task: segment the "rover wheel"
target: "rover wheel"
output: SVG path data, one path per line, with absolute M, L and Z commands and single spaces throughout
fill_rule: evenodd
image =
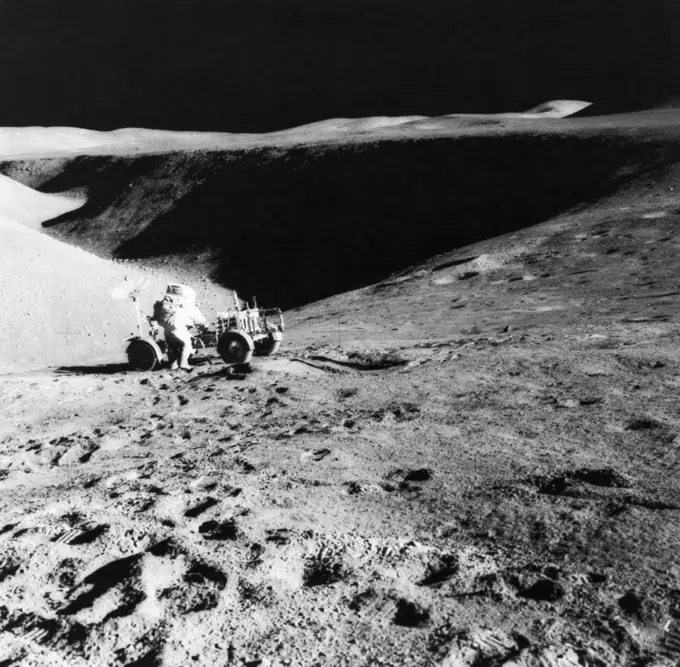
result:
M 155 369 L 160 363 L 157 350 L 153 344 L 148 341 L 141 339 L 135 339 L 130 342 L 126 350 L 126 354 L 131 367 L 136 370 L 145 371 L 150 371 Z
M 230 364 L 240 364 L 247 363 L 251 360 L 253 353 L 253 345 L 251 340 L 245 334 L 234 331 L 226 331 L 220 338 L 217 345 L 217 351 L 225 363 Z

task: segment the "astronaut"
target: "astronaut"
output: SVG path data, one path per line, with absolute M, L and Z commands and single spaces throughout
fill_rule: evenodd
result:
M 153 319 L 163 328 L 168 348 L 167 352 L 171 370 L 183 369 L 188 371 L 193 369 L 189 364 L 189 358 L 193 350 L 189 327 L 194 326 L 200 330 L 206 325 L 206 319 L 198 308 L 196 300 L 196 292 L 187 286 L 170 283 L 162 300 L 155 302 L 154 307 Z

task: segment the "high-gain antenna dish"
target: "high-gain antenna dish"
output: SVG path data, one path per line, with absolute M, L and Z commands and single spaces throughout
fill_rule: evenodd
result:
M 128 299 L 136 301 L 140 293 L 147 287 L 149 282 L 148 278 L 143 278 L 136 284 L 132 281 L 126 278 L 124 282 L 114 287 L 111 293 L 112 298 L 116 300 L 124 300 Z
M 111 295 L 114 300 L 124 300 L 129 299 L 133 301 L 135 306 L 139 336 L 142 337 L 141 315 L 138 300 L 139 294 L 147 287 L 149 282 L 148 278 L 143 278 L 136 284 L 126 277 L 124 282 L 113 288 Z

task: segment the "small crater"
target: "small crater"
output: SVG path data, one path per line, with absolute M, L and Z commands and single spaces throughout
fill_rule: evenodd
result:
M 560 584 L 551 579 L 540 579 L 535 582 L 529 587 L 519 593 L 519 597 L 540 601 L 552 602 L 557 600 L 563 596 L 564 592 Z
M 458 571 L 458 557 L 452 554 L 447 554 L 441 556 L 436 562 L 432 563 L 428 566 L 427 574 L 417 585 L 435 588 L 452 578 Z
M 346 576 L 344 564 L 329 554 L 321 553 L 307 560 L 303 576 L 303 582 L 306 587 L 310 587 L 330 585 L 343 580 Z
M 618 599 L 618 605 L 624 612 L 630 615 L 636 615 L 640 613 L 645 599 L 634 591 L 628 591 L 623 596 Z
M 177 543 L 171 538 L 167 538 L 149 547 L 147 551 L 153 555 L 159 557 L 174 557 L 181 554 L 181 549 Z M 173 524 L 169 527 L 174 527 L 174 522 Z
M 358 394 L 359 389 L 355 387 L 344 387 L 337 390 L 336 393 L 339 399 L 345 399 L 350 398 Z
M 430 270 L 433 272 L 437 272 L 449 268 L 471 262 L 477 259 L 477 256 L 471 256 L 453 260 L 439 264 L 435 266 Z
M 77 582 L 77 563 L 71 559 L 64 559 L 59 565 L 57 570 L 58 574 L 56 578 L 58 583 L 65 588 L 73 588 Z
M 371 602 L 377 598 L 376 592 L 371 589 L 356 594 L 348 604 L 349 609 L 355 612 L 358 612 L 368 606 Z
M 373 413 L 372 418 L 381 422 L 387 417 L 391 417 L 400 422 L 407 421 L 411 421 L 417 419 L 420 412 L 420 406 L 410 403 L 405 403 L 401 405 L 393 405 L 382 408 Z
M 166 600 L 174 605 L 180 614 L 205 611 L 215 608 L 219 602 L 219 594 L 215 587 L 210 585 L 204 586 L 199 585 L 188 587 L 177 587 L 164 590 L 159 594 L 159 598 Z
M 255 471 L 256 469 L 255 465 L 254 465 L 245 459 L 240 457 L 234 458 L 234 464 L 240 467 L 242 473 L 247 474 Z
M 537 479 L 539 493 L 550 495 L 559 495 L 565 492 L 569 485 L 566 475 L 557 475 L 549 478 Z
M 250 547 L 250 552 L 248 560 L 246 562 L 246 567 L 251 568 L 255 568 L 261 565 L 263 561 L 262 556 L 264 554 L 265 548 L 264 546 L 258 543 L 253 543 Z
M 411 482 L 421 482 L 428 481 L 432 479 L 432 470 L 425 468 L 415 469 L 407 473 L 404 478 L 404 481 Z
M 248 604 L 265 605 L 271 602 L 273 597 L 273 593 L 272 588 L 261 583 L 255 584 L 244 579 L 240 579 L 238 585 L 239 596 L 242 603 Z
M 87 452 L 80 457 L 79 460 L 80 463 L 85 463 L 89 462 L 92 456 L 97 450 L 99 448 L 95 448 L 90 451 Z
M 626 429 L 632 431 L 665 429 L 665 424 L 655 419 L 648 417 L 640 417 L 632 420 L 627 424 Z
M 217 499 L 210 497 L 208 498 L 192 508 L 185 511 L 184 516 L 188 518 L 194 518 L 198 516 L 219 503 Z
M 429 622 L 430 614 L 428 611 L 415 603 L 404 599 L 399 599 L 396 604 L 397 608 L 393 620 L 394 624 L 404 627 L 413 628 L 424 627 Z
M 225 521 L 220 522 L 213 520 L 209 520 L 202 523 L 198 529 L 199 533 L 203 535 L 204 539 L 209 540 L 235 540 L 238 536 L 238 529 L 233 518 Z
M 572 473 L 574 479 L 591 485 L 605 487 L 612 487 L 625 488 L 629 485 L 626 479 L 616 471 L 610 468 L 593 469 L 581 468 Z
M 89 544 L 93 542 L 98 538 L 109 530 L 109 525 L 105 524 L 101 524 L 85 530 L 80 534 L 71 539 L 68 544 L 76 546 L 79 545 Z
M 625 488 L 629 486 L 629 482 L 619 473 L 611 468 L 603 468 L 597 469 L 585 468 L 581 468 L 574 471 L 568 471 L 548 477 L 542 476 L 538 476 L 533 479 L 533 482 L 538 488 L 539 493 L 550 495 L 560 495 L 565 493 L 572 488 L 573 482 L 580 482 L 594 486 L 607 487 Z
M 603 403 L 604 399 L 600 397 L 586 397 L 579 400 L 579 405 L 584 406 L 589 406 Z
M 320 461 L 325 458 L 331 454 L 331 450 L 326 448 L 320 448 L 322 449 L 317 449 L 312 452 L 312 456 L 311 458 L 315 461 Z
M 2 582 L 9 577 L 14 575 L 19 569 L 21 565 L 14 563 L 5 563 L 0 565 L 0 582 Z
M 208 564 L 197 561 L 195 561 L 184 575 L 184 579 L 187 583 L 200 584 L 212 583 L 220 590 L 226 586 L 227 578 L 225 574 L 220 570 Z
M 162 648 L 152 648 L 151 650 L 138 659 L 128 663 L 123 667 L 161 667 L 162 663 Z

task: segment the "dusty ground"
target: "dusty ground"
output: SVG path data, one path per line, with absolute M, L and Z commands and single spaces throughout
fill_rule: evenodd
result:
M 120 349 L 108 348 L 107 364 L 70 360 L 51 350 L 60 364 L 29 371 L 9 368 L 0 381 L 0 666 L 330 665 L 587 667 L 672 666 L 680 663 L 680 413 L 677 408 L 680 217 L 673 131 L 647 128 L 634 147 L 585 151 L 602 162 L 588 177 L 607 177 L 607 189 L 571 181 L 550 192 L 576 189 L 559 201 L 566 210 L 544 209 L 523 190 L 534 217 L 549 210 L 541 225 L 506 225 L 502 205 L 486 207 L 477 190 L 456 229 L 464 231 L 477 209 L 515 231 L 429 258 L 365 287 L 289 310 L 282 352 L 231 374 L 210 349 L 191 374 L 129 372 Z M 144 200 L 134 186 L 90 218 L 94 226 L 134 213 L 128 202 Z M 76 248 L 41 234 L 45 257 L 68 257 L 51 265 L 66 280 Z M 11 221 L 0 227 L 3 239 L 18 238 L 10 276 L 22 276 L 22 234 L 39 234 Z M 11 163 L 10 175 L 30 183 L 60 165 Z M 88 254 L 92 274 L 103 284 L 119 277 L 120 265 Z M 499 196 L 500 170 L 485 186 L 489 200 Z M 88 230 L 86 221 L 76 218 L 71 239 Z M 161 284 L 162 270 L 151 263 L 145 271 Z M 162 162 L 168 184 L 177 162 Z M 91 293 L 94 281 L 84 282 L 75 296 Z M 437 230 L 424 215 L 418 228 Z M 133 237 L 137 228 L 112 230 Z

